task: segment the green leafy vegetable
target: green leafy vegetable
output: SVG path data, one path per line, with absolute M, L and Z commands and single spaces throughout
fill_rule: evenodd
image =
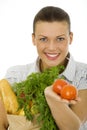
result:
M 40 130 L 58 130 L 58 127 L 57 127 L 55 122 L 53 118 L 47 103 L 44 95 L 44 89 L 48 86 L 52 85 L 55 79 L 57 79 L 60 72 L 63 71 L 64 67 L 63 66 L 59 66 L 57 67 L 53 67 L 50 69 L 48 69 L 41 73 L 40 72 L 34 73 L 32 73 L 32 74 L 28 76 L 26 80 L 18 83 L 15 83 L 13 86 L 13 88 L 16 94 L 18 99 L 20 109 L 21 108 L 23 108 L 25 115 L 27 119 L 32 121 L 36 116 L 37 115 L 36 121 L 40 124 L 38 125 L 42 125 L 41 126 Z

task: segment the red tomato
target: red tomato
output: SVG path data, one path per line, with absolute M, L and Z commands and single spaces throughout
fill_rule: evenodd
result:
M 26 101 L 24 92 L 21 92 L 20 94 L 20 98 L 24 100 L 25 101 Z
M 23 91 L 20 95 L 21 98 L 25 98 L 25 95 Z
M 68 100 L 72 100 L 76 99 L 78 92 L 77 94 L 77 90 L 76 87 L 70 84 L 68 84 L 64 86 L 61 91 L 61 97 Z
M 53 91 L 57 93 L 58 94 L 60 94 L 63 87 L 69 83 L 65 80 L 63 79 L 57 79 L 53 84 Z

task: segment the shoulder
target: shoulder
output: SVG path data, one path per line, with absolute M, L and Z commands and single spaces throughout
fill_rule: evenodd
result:
M 79 89 L 87 89 L 87 64 L 82 62 L 79 62 L 75 60 L 74 59 L 70 54 L 70 57 L 69 62 L 66 69 L 64 73 L 66 78 Z
M 10 66 L 12 67 L 8 68 L 7 72 L 9 73 L 10 72 L 19 72 L 17 73 L 21 72 L 25 72 L 30 69 L 34 66 L 34 63 L 29 63 L 31 64 L 22 65 Z
M 76 62 L 76 69 L 75 74 L 74 81 L 76 84 L 79 90 L 80 89 L 87 89 L 87 64 L 78 62 Z
M 81 75 L 83 73 L 87 74 L 87 64 L 86 63 L 76 62 L 76 70 L 77 72 L 81 72 Z
M 70 60 L 69 64 L 70 70 L 72 68 L 75 72 L 76 74 L 77 72 L 80 73 L 82 76 L 82 73 L 85 73 L 86 75 L 87 71 L 87 64 L 79 61 L 75 60 L 74 59 L 71 54 L 70 56 Z
M 29 70 L 27 69 L 32 69 L 30 68 L 34 66 L 34 63 L 29 63 L 31 64 L 20 65 L 12 66 L 9 68 L 8 68 L 7 72 L 21 72 Z
M 33 72 L 37 71 L 36 70 L 35 68 L 36 66 L 36 62 L 34 62 L 29 64 L 23 65 L 19 65 L 13 66 L 9 68 L 8 69 L 6 73 L 5 77 L 10 83 L 19 82 L 25 80 L 27 76 Z

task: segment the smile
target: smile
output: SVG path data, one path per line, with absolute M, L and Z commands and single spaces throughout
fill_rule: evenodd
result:
M 59 57 L 60 53 L 54 54 L 46 53 L 46 57 L 51 60 L 55 60 Z

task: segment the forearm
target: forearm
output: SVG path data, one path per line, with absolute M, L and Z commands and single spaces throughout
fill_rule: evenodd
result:
M 2 125 L 0 125 L 0 130 L 9 130 L 9 127 L 7 127 L 7 128 Z
M 6 130 L 8 127 L 8 122 L 6 113 L 3 102 L 2 102 L 0 98 L 0 130 Z
M 8 122 L 4 122 L 6 121 L 2 119 L 1 121 L 0 119 L 0 130 L 9 130 L 8 127 L 9 126 Z
M 58 126 L 60 130 L 79 130 L 81 123 L 81 122 L 74 112 L 65 104 L 59 104 L 58 106 L 54 106 L 53 110 L 52 108 L 51 111 L 56 123 Z
M 83 90 L 79 90 L 78 93 L 79 98 L 80 96 L 81 101 L 77 102 L 79 103 L 73 104 L 70 106 L 73 111 L 80 119 L 83 124 L 86 120 L 87 122 L 87 89 Z
M 0 113 L 0 130 L 7 130 L 9 125 L 6 115 L 5 116 L 6 112 L 5 114 L 3 110 L 3 113 Z M 0 110 L 0 112 L 1 112 L 1 111 Z
M 49 87 L 45 89 L 45 93 L 46 99 L 52 113 L 53 118 L 54 118 L 56 123 L 58 126 L 60 130 L 79 130 L 81 123 L 80 119 L 79 118 L 71 109 L 66 102 L 62 101 L 62 99 L 56 94 L 52 91 L 51 87 Z

